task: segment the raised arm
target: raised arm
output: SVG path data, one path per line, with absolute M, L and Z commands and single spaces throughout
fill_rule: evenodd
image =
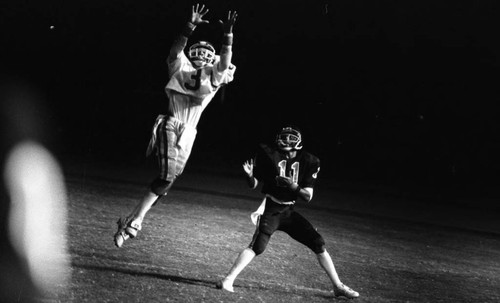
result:
M 253 158 L 244 162 L 243 167 L 244 171 L 246 174 L 246 176 L 247 182 L 250 188 L 254 189 L 256 188 L 258 184 L 258 180 L 254 177 L 253 172 L 254 164 L 254 160 Z
M 220 62 L 218 66 L 218 70 L 221 71 L 228 69 L 231 63 L 232 55 L 233 33 L 233 27 L 236 21 L 237 15 L 237 11 L 232 11 L 234 12 L 229 11 L 226 22 L 219 20 L 223 27 L 224 34 L 223 38 L 222 47 L 220 54 Z
M 174 42 L 171 48 L 167 61 L 169 63 L 173 62 L 184 49 L 186 47 L 188 39 L 199 24 L 208 23 L 210 21 L 202 19 L 209 11 L 207 7 L 206 9 L 204 5 L 197 4 L 192 6 L 192 10 L 190 19 L 186 24 L 181 33 Z

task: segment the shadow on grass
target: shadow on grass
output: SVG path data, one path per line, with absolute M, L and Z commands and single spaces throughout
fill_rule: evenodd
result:
M 178 276 L 165 274 L 152 271 L 148 272 L 144 270 L 120 268 L 112 266 L 95 265 L 81 264 L 72 264 L 73 267 L 89 270 L 107 272 L 111 271 L 123 274 L 138 276 L 149 277 L 181 283 L 208 287 L 215 288 L 215 281 L 206 279 L 189 278 Z
M 162 273 L 154 272 L 154 269 L 150 269 L 146 270 L 121 268 L 113 266 L 97 265 L 93 265 L 73 263 L 72 266 L 78 268 L 89 270 L 105 272 L 115 272 L 135 276 L 150 277 L 169 281 L 173 282 L 206 287 L 215 289 L 218 280 L 197 278 L 193 277 L 184 277 L 177 275 L 171 275 Z M 326 299 L 334 297 L 333 292 L 322 290 L 298 286 L 272 283 L 258 283 L 254 281 L 244 280 L 246 284 L 235 283 L 234 287 L 243 291 L 248 291 L 255 290 L 260 292 L 265 291 L 272 292 L 276 294 L 280 293 L 290 295 L 289 294 L 307 297 L 314 297 Z

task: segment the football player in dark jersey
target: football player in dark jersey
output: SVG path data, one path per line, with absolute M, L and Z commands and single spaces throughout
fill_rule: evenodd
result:
M 342 284 L 336 271 L 332 260 L 325 248 L 325 242 L 323 238 L 306 218 L 293 209 L 298 198 L 308 202 L 313 198 L 313 190 L 320 167 L 320 160 L 315 156 L 303 150 L 301 132 L 295 127 L 285 127 L 278 134 L 276 140 L 276 147 L 261 145 L 255 157 L 245 162 L 243 168 L 247 176 L 248 185 L 254 189 L 262 182 L 262 191 L 265 197 L 258 210 L 252 214 L 252 220 L 257 227 L 249 246 L 240 253 L 226 277 L 217 283 L 218 288 L 233 292 L 233 283 L 238 275 L 255 257 L 264 251 L 271 237 L 277 229 L 287 233 L 294 239 L 310 248 L 317 256 L 319 263 L 332 282 L 335 296 L 343 296 L 349 298 L 357 298 L 359 293 Z

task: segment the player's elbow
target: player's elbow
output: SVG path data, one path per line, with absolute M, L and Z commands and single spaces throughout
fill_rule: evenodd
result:
M 248 186 L 252 189 L 256 189 L 258 185 L 258 180 L 256 178 L 252 177 L 248 177 L 247 180 Z
M 259 184 L 257 179 L 254 179 L 254 183 L 252 187 L 252 189 L 256 189 L 258 185 Z
M 231 67 L 232 54 L 231 51 L 225 51 L 227 52 L 222 52 L 219 63 L 218 62 L 218 67 L 217 67 L 219 72 L 223 72 L 227 70 Z
M 229 69 L 230 63 L 231 62 L 228 62 L 220 61 L 217 67 L 218 72 L 222 73 L 223 72 Z
M 179 53 L 175 52 L 176 51 L 171 51 L 168 56 L 166 60 L 167 65 L 169 65 L 173 63 L 178 57 Z
M 310 202 L 312 200 L 313 196 L 313 189 L 311 188 L 304 188 L 303 198 L 306 202 Z

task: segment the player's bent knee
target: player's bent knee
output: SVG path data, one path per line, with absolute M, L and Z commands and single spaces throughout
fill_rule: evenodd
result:
M 160 196 L 165 195 L 168 190 L 169 186 L 171 183 L 171 182 L 158 178 L 156 178 L 151 184 L 150 188 L 153 193 Z
M 264 252 L 266 248 L 270 238 L 270 234 L 259 232 L 254 238 L 249 246 L 249 248 L 253 250 L 256 256 L 260 255 Z
M 264 237 L 264 239 L 261 237 L 257 237 L 257 241 L 252 242 L 249 247 L 255 254 L 255 256 L 257 256 L 261 254 L 265 251 L 267 244 L 266 237 Z
M 255 256 L 257 256 L 263 253 L 265 249 L 265 247 L 250 247 L 250 248 L 255 254 Z
M 317 254 L 320 254 L 325 252 L 325 242 L 323 238 L 322 237 L 318 237 L 320 238 L 317 238 L 313 241 L 311 246 L 310 247 L 313 252 Z

